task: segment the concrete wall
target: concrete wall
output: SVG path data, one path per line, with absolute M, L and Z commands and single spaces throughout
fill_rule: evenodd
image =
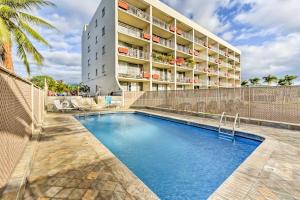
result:
M 40 127 L 42 123 L 44 115 L 44 91 L 41 90 L 35 87 L 29 82 L 13 74 L 0 66 L 0 140 L 0 195 L 4 188 L 11 173 L 21 156 L 27 143 L 32 135 L 33 131 Z
M 96 88 L 98 88 L 98 92 L 105 95 L 114 92 L 120 91 L 120 87 L 116 78 L 116 50 L 116 0 L 102 0 L 98 8 L 89 25 L 85 26 L 82 37 L 82 79 L 83 83 L 89 86 L 91 90 L 91 94 L 97 93 Z M 106 54 L 102 55 L 102 47 L 105 46 L 105 53 Z M 105 35 L 102 35 L 102 28 L 105 27 Z M 105 7 L 105 14 L 106 15 L 102 16 L 102 11 Z M 96 61 L 96 52 L 98 54 L 98 58 Z M 88 66 L 88 61 L 90 58 L 90 66 Z M 102 68 L 104 64 L 105 65 L 104 72 Z M 98 37 L 98 41 L 96 44 L 96 37 Z M 88 48 L 90 45 L 90 52 L 88 52 Z M 98 75 L 96 75 L 96 68 L 98 71 Z M 90 34 L 90 38 L 88 40 L 88 34 Z M 96 25 L 96 20 L 97 22 L 97 28 Z

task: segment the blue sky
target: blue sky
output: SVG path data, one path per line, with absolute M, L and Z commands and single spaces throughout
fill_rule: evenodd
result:
M 210 0 L 161 0 L 186 16 L 192 19 L 204 27 L 242 50 L 242 79 L 247 79 L 254 76 L 261 77 L 270 74 L 281 76 L 288 74 L 294 74 L 300 76 L 300 15 L 297 15 L 300 9 L 300 4 L 298 0 Z M 39 48 L 45 57 L 45 62 L 43 67 L 32 66 L 33 75 L 42 74 L 48 74 L 59 80 L 63 80 L 69 83 L 76 83 L 81 81 L 81 34 L 83 25 L 89 21 L 101 0 L 81 0 L 52 0 L 57 5 L 56 8 L 48 8 L 41 10 L 33 11 L 38 15 L 54 24 L 61 31 L 57 32 L 46 30 L 41 30 L 42 35 L 48 39 L 52 45 L 52 49 L 41 47 Z M 15 65 L 16 71 L 23 76 L 27 76 L 24 68 L 16 58 Z M 296 83 L 300 83 L 300 78 Z

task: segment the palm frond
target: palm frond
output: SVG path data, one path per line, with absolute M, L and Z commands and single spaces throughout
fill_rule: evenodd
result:
M 18 13 L 20 18 L 21 19 L 29 23 L 36 25 L 41 26 L 52 29 L 57 30 L 55 27 L 46 21 L 38 17 L 31 15 L 27 13 L 21 12 Z
M 21 20 L 19 22 L 20 27 L 33 38 L 38 42 L 39 42 L 47 46 L 50 46 L 48 42 L 36 31 L 33 29 L 26 23 Z
M 31 54 L 32 54 L 33 58 L 37 65 L 42 65 L 44 59 L 43 57 L 34 46 L 27 36 L 26 35 L 19 27 L 15 26 L 13 31 L 14 35 L 14 38 L 18 46 L 21 44 L 25 51 Z
M 40 8 L 44 6 L 55 6 L 55 4 L 49 1 L 41 0 L 0 0 L 0 4 L 5 5 L 6 5 L 15 9 L 19 9 L 30 10 L 34 8 Z

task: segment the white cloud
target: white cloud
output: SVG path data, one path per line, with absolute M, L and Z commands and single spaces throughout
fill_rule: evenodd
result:
M 238 14 L 235 19 L 241 23 L 245 23 L 265 28 L 272 28 L 272 29 L 276 28 L 281 31 L 285 32 L 296 31 L 300 31 L 300 15 L 296 13 L 298 13 L 300 9 L 300 5 L 299 0 L 237 0 L 241 3 L 248 3 L 253 7 L 249 11 Z
M 202 26 L 215 33 L 220 33 L 228 29 L 230 26 L 229 24 L 225 24 L 221 22 L 217 13 L 216 12 L 219 7 L 227 7 L 231 6 L 230 0 L 216 0 L 212 1 L 202 0 L 190 0 L 186 1 L 178 0 L 161 0 L 166 3 L 172 7 L 175 8 L 181 13 L 187 16 L 193 16 L 193 20 L 200 24 Z
M 295 74 L 300 76 L 299 66 L 300 62 L 300 45 L 299 47 L 300 39 L 300 33 L 294 33 L 296 34 L 291 34 L 285 37 L 278 37 L 275 41 L 269 42 L 265 42 L 263 45 L 257 46 L 246 45 L 238 47 L 243 51 L 242 60 L 243 78 L 247 79 L 253 76 L 261 77 L 269 74 L 273 74 L 278 76 L 282 76 L 288 74 Z

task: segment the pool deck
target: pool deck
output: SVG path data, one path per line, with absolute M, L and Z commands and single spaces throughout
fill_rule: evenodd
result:
M 159 198 L 146 186 L 102 144 L 96 139 L 70 114 L 48 114 L 45 123 L 44 130 L 38 143 L 37 152 L 34 159 L 25 192 L 24 199 L 121 199 L 145 199 L 150 200 Z M 238 131 L 253 133 L 266 139 L 263 142 L 231 176 L 211 195 L 210 199 L 226 200 L 239 199 L 262 199 L 275 200 L 279 199 L 292 200 L 300 199 L 300 132 L 296 131 L 266 127 L 246 124 L 242 124 Z M 212 119 L 176 114 L 167 112 L 148 110 L 137 110 L 150 114 L 207 125 L 218 126 L 218 122 Z

